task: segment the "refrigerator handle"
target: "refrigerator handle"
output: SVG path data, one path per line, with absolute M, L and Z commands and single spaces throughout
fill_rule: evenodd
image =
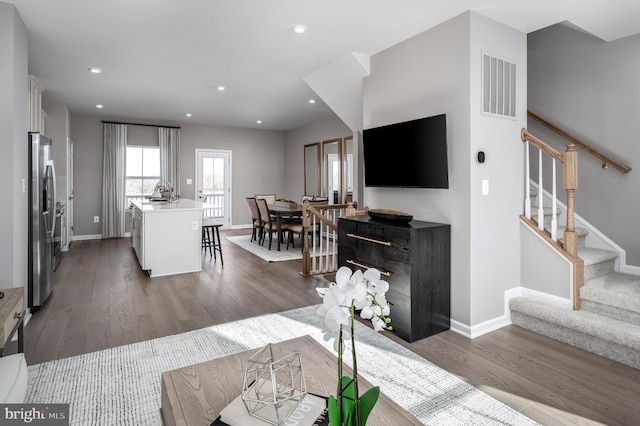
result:
M 51 172 L 53 185 L 53 197 L 51 198 L 52 208 L 55 212 L 56 194 L 56 176 L 54 162 L 53 160 L 47 160 L 47 169 Z M 55 213 L 54 214 L 50 214 L 51 226 L 50 237 L 54 239 L 55 233 L 56 222 L 55 217 Z

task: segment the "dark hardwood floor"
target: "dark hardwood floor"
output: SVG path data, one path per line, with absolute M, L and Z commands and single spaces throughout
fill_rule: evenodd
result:
M 28 363 L 33 364 L 187 331 L 254 316 L 321 303 L 314 289 L 327 283 L 322 277 L 302 277 L 299 273 L 301 266 L 299 261 L 268 263 L 226 241 L 224 236 L 247 233 L 247 231 L 222 231 L 221 235 L 225 265 L 203 256 L 203 272 L 151 279 L 140 269 L 128 238 L 74 242 L 55 274 L 52 295 L 42 308 L 33 314 L 25 330 L 25 351 Z M 640 371 L 513 326 L 509 326 L 472 340 L 449 331 L 410 344 L 385 331 L 388 336 L 413 351 L 542 424 L 592 424 L 629 425 L 640 424 Z

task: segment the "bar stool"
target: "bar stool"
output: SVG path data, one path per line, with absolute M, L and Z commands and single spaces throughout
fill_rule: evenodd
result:
M 221 247 L 221 243 L 219 233 L 219 229 L 223 224 L 212 219 L 206 218 L 202 218 L 202 248 L 206 251 L 208 247 L 210 253 L 216 260 L 216 251 L 218 251 L 220 255 L 221 260 L 221 264 L 223 264 L 223 259 Z

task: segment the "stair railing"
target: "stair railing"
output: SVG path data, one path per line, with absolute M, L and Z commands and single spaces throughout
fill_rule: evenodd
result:
M 574 264 L 573 301 L 574 309 L 579 309 L 579 288 L 584 284 L 584 262 L 578 256 L 578 235 L 575 229 L 574 208 L 575 201 L 574 197 L 578 184 L 578 155 L 574 144 L 567 144 L 565 152 L 560 152 L 530 133 L 526 128 L 521 130 L 521 138 L 525 145 L 525 179 L 526 183 L 525 208 L 524 218 L 526 223 L 535 228 L 557 248 Z M 552 210 L 551 231 L 549 232 L 544 229 L 544 196 L 538 196 L 537 224 L 532 218 L 531 208 L 531 194 L 530 187 L 532 182 L 530 170 L 530 145 L 538 149 L 538 183 L 540 192 L 543 192 L 543 153 L 552 158 L 551 193 Z M 567 195 L 566 210 L 567 221 L 562 243 L 558 243 L 557 232 L 557 198 L 556 189 L 557 185 L 556 168 L 557 161 L 563 165 L 563 184 Z
M 586 152 L 602 161 L 602 168 L 605 169 L 609 167 L 612 167 L 622 173 L 627 173 L 632 170 L 632 168 L 619 162 L 611 157 L 594 148 L 575 137 L 534 113 L 528 110 L 528 117 L 529 117 L 546 127 L 562 137 L 574 145 L 582 149 Z
M 304 202 L 302 210 L 303 239 L 303 266 L 302 275 L 306 276 L 336 272 L 338 267 L 338 225 L 338 218 L 360 214 L 366 214 L 367 210 L 356 210 L 355 203 L 351 202 L 346 204 L 325 204 L 321 205 Z

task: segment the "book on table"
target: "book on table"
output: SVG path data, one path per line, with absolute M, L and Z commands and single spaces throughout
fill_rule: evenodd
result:
M 299 426 L 328 425 L 328 417 L 326 414 L 327 398 L 308 393 L 304 398 L 282 424 L 286 426 Z M 237 397 L 220 412 L 220 415 L 210 426 L 262 426 L 272 424 L 250 414 L 245 405 L 241 395 Z M 293 405 L 296 401 L 287 401 Z

